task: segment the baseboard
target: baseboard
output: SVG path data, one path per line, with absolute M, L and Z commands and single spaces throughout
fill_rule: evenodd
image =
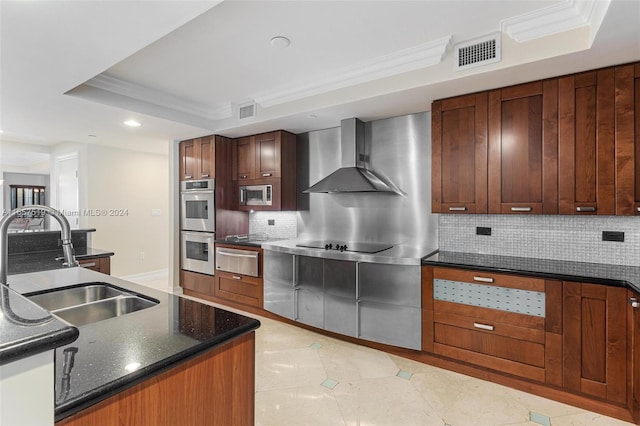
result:
M 168 269 L 164 269 L 160 270 L 150 271 L 142 273 L 118 277 L 118 278 L 129 281 L 135 282 L 154 281 L 152 280 L 168 279 L 169 274 Z

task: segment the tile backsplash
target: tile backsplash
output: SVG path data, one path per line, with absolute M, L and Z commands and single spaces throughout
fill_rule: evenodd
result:
M 439 214 L 439 250 L 450 251 L 548 259 L 640 266 L 640 217 L 595 216 L 501 215 L 469 215 Z M 602 241 L 602 231 L 613 231 L 624 232 L 624 242 Z M 476 235 L 476 227 L 491 227 L 491 235 Z
M 284 211 L 286 212 L 274 212 L 263 211 L 250 213 L 249 218 L 249 234 L 266 234 L 269 238 L 278 239 L 293 239 L 297 237 L 297 217 L 296 212 Z

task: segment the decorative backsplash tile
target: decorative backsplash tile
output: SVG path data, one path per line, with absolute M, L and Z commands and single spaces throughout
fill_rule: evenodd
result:
M 640 217 L 593 216 L 507 215 L 457 215 L 439 214 L 439 250 L 450 251 L 561 260 L 640 266 Z M 624 232 L 624 242 L 602 241 L 602 231 L 617 231 Z M 491 227 L 491 236 L 475 235 L 478 227 Z
M 297 219 L 296 212 L 284 211 L 286 212 L 269 212 L 264 211 L 260 212 L 254 212 L 249 215 L 249 234 L 266 234 L 269 238 L 278 239 L 293 239 L 297 237 Z

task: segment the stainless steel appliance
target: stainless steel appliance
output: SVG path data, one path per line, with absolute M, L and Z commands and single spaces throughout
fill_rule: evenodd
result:
M 214 247 L 215 233 L 201 232 L 181 231 L 181 237 L 182 269 L 194 272 L 210 275 L 215 275 Z
M 215 232 L 215 179 L 206 179 L 205 180 L 185 181 L 181 182 L 181 230 L 198 231 Z
M 342 252 L 346 251 L 360 253 L 367 253 L 371 254 L 381 252 L 393 247 L 393 245 L 384 243 L 353 242 L 350 242 L 331 240 L 315 240 L 311 241 L 303 241 L 296 244 L 297 247 L 301 247 L 316 248 L 328 250 L 336 250 Z
M 271 206 L 273 194 L 272 185 L 266 184 L 260 185 L 250 185 L 240 186 L 239 190 L 240 192 L 240 205 L 247 206 Z
M 259 276 L 259 253 L 255 251 L 217 247 L 216 250 L 216 269 L 222 271 L 257 277 Z

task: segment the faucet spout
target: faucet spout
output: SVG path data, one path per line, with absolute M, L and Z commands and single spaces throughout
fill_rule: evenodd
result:
M 17 208 L 13 210 L 0 220 L 0 284 L 8 285 L 7 281 L 8 271 L 8 232 L 9 224 L 20 214 L 26 212 L 35 211 L 47 213 L 55 219 L 61 225 L 61 236 L 64 261 L 63 266 L 68 267 L 75 267 L 79 265 L 75 258 L 72 243 L 70 225 L 66 218 L 58 211 L 50 207 L 41 205 L 34 205 Z

